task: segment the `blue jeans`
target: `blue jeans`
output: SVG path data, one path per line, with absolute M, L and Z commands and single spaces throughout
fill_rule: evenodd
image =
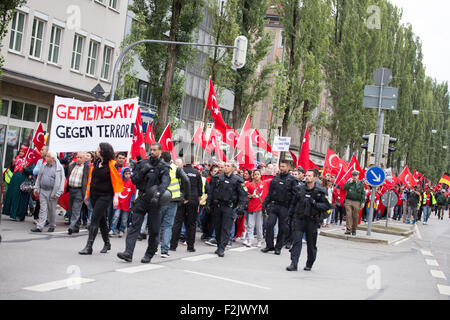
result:
M 169 249 L 172 233 L 172 229 L 177 211 L 178 205 L 176 202 L 170 202 L 170 203 L 160 208 L 161 222 L 161 253 L 167 253 Z
M 124 232 L 127 226 L 128 218 L 130 212 L 128 211 L 124 211 L 119 209 L 115 209 L 110 228 L 110 231 L 116 231 L 118 222 L 121 216 L 120 232 Z
M 235 222 L 236 222 L 238 215 L 237 217 L 236 209 L 233 209 L 233 221 L 232 228 L 231 230 L 229 243 L 232 243 L 234 237 L 236 226 Z
M 422 221 L 427 222 L 431 213 L 431 207 L 429 206 L 423 206 L 423 210 L 424 220 Z

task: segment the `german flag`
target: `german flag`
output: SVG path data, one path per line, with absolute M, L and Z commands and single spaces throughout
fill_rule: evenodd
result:
M 448 173 L 444 173 L 442 177 L 439 182 L 439 183 L 443 183 L 449 186 L 450 186 L 450 174 Z

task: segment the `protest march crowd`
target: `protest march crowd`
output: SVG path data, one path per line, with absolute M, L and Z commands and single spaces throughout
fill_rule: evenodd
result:
M 33 216 L 34 225 L 30 232 L 41 233 L 48 224 L 47 233 L 56 230 L 57 205 L 65 210 L 64 217 L 68 235 L 80 232 L 80 228 L 86 227 L 89 233 L 86 246 L 78 254 L 90 256 L 93 252 L 93 244 L 99 229 L 104 243 L 101 253 L 107 253 L 111 248 L 110 237 L 125 237 L 126 250 L 117 254 L 118 258 L 131 263 L 136 241 L 148 238 L 148 247 L 141 263 L 149 263 L 160 247 L 161 257 L 166 258 L 181 244 L 186 246 L 188 252 L 195 252 L 196 231 L 201 231 L 200 241 L 218 248 L 214 253 L 223 258 L 226 251 L 235 241 L 249 247 L 259 247 L 264 254 L 273 251 L 278 256 L 283 248 L 290 249 L 291 263 L 286 270 L 296 271 L 303 241 L 306 242 L 308 258 L 304 270 L 310 271 L 316 258 L 318 228 L 346 224 L 345 234 L 355 236 L 359 224 L 368 222 L 370 209 L 373 203 L 373 220 L 392 219 L 412 225 L 420 221 L 425 225 L 433 211 L 441 221 L 448 206 L 450 175 L 445 173 L 439 183 L 432 186 L 429 180 L 416 169 L 412 175 L 407 165 L 397 178 L 391 171 L 384 183 L 376 189 L 375 198 L 371 201 L 372 191 L 365 177 L 366 173 L 353 154 L 349 164 L 329 149 L 322 170 L 309 159 L 309 130 L 307 126 L 299 157 L 289 150 L 273 150 L 256 129 L 252 129 L 248 115 L 240 135 L 223 122 L 211 82 L 207 108 L 212 111 L 214 126 L 207 142 L 201 128 L 197 129 L 192 139 L 200 148 L 216 156 L 202 162 L 192 155 L 180 157 L 173 144 L 168 124 L 157 143 L 154 138 L 151 126 L 143 133 L 139 108 L 130 103 L 128 110 L 137 110 L 135 119 L 129 113 L 134 128 L 127 152 L 115 152 L 112 144 L 101 140 L 81 139 L 83 143 L 97 144 L 97 150 L 78 152 L 55 152 L 52 148 L 58 138 L 55 130 L 50 137 L 50 146 L 45 145 L 47 139 L 40 123 L 32 141 L 35 148 L 21 146 L 16 157 L 3 172 L 2 191 L 6 191 L 1 212 L 14 221 L 25 221 L 27 216 Z M 256 162 L 252 149 L 252 143 L 278 157 L 277 151 L 289 151 L 294 161 L 280 160 L 275 163 Z M 383 195 L 392 190 L 399 199 L 393 208 L 386 208 L 382 200 Z M 241 151 L 229 160 L 219 146 L 219 140 Z M 146 152 L 145 143 L 150 146 L 150 153 Z M 65 140 L 67 146 L 75 140 Z M 81 127 L 72 122 L 71 127 Z

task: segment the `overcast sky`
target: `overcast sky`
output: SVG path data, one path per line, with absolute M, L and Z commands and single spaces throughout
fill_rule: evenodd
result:
M 403 9 L 402 23 L 411 23 L 414 33 L 421 38 L 422 45 L 422 49 L 424 56 L 424 63 L 426 67 L 426 75 L 435 78 L 439 81 L 448 81 L 450 84 L 450 39 L 449 35 L 450 29 L 450 0 L 390 0 L 391 3 Z

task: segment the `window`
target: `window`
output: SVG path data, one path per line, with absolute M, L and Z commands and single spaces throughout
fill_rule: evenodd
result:
M 95 2 L 97 2 L 103 4 L 104 2 L 104 0 L 95 0 Z
M 36 105 L 26 103 L 24 107 L 23 120 L 28 121 L 30 121 L 34 122 L 36 117 Z
M 56 26 L 52 26 L 50 41 L 48 57 L 48 61 L 56 64 L 58 62 L 61 40 L 62 29 Z
M 11 109 L 11 113 L 10 117 L 13 119 L 17 119 L 21 120 L 22 119 L 24 103 L 15 101 L 12 101 Z
M 44 29 L 44 21 L 34 18 L 33 23 L 31 38 L 30 50 L 29 55 L 38 58 L 40 58 L 41 54 L 42 44 Z
M 109 7 L 115 9 L 117 9 L 117 0 L 109 0 Z
M 15 12 L 12 21 L 11 32 L 10 37 L 9 48 L 16 51 L 21 51 L 21 47 L 23 36 L 25 20 L 25 14 L 20 12 Z
M 47 123 L 48 111 L 48 109 L 46 108 L 38 107 L 38 109 L 37 122 L 46 123 Z
M 89 46 L 88 56 L 86 72 L 87 73 L 91 75 L 94 75 L 95 73 L 95 66 L 97 58 L 97 55 L 99 44 L 98 42 L 91 40 Z
M 8 114 L 9 102 L 10 101 L 2 99 L 4 100 L 1 100 L 0 109 L 0 115 L 3 116 L 8 116 Z
M 103 57 L 103 61 L 101 74 L 101 78 L 108 80 L 109 78 L 110 68 L 111 64 L 111 60 L 113 49 L 109 47 L 105 46 L 104 48 Z
M 83 42 L 84 38 L 81 36 L 77 34 L 75 34 L 74 39 L 72 54 L 71 65 L 71 69 L 79 71 L 80 70 L 80 66 L 82 55 Z

